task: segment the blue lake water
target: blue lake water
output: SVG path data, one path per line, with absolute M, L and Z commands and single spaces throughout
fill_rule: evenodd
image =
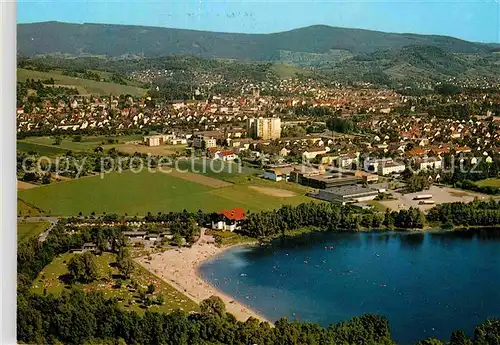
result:
M 216 287 L 274 321 L 283 316 L 293 319 L 316 322 L 324 326 L 366 313 L 376 313 L 388 317 L 394 340 L 401 344 L 409 344 L 430 336 L 448 340 L 452 331 L 462 329 L 471 336 L 475 326 L 489 317 L 500 317 L 500 229 L 485 229 L 478 231 L 428 233 L 315 233 L 288 240 L 279 240 L 269 247 L 236 247 L 200 267 L 201 274 Z

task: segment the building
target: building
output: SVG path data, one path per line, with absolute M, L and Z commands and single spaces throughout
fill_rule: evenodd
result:
M 423 159 L 419 159 L 415 160 L 415 165 L 418 171 L 419 170 L 427 170 L 438 169 L 442 169 L 443 163 L 442 159 L 440 158 L 421 158 Z
M 233 231 L 239 228 L 240 224 L 245 218 L 245 213 L 244 209 L 240 208 L 234 208 L 230 210 L 224 210 L 215 215 L 212 221 L 212 229 L 218 230 L 229 231 Z
M 276 182 L 281 181 L 288 181 L 290 177 L 291 172 L 294 170 L 292 166 L 286 166 L 284 167 L 270 168 L 265 170 L 264 174 L 264 178 L 267 179 L 272 180 Z
M 364 170 L 371 173 L 375 172 L 380 175 L 384 176 L 396 173 L 402 173 L 406 168 L 406 164 L 394 162 L 391 158 L 383 158 L 381 159 L 366 159 L 364 162 Z
M 302 153 L 302 157 L 306 159 L 314 159 L 316 156 L 326 154 L 327 152 L 327 151 L 325 148 L 317 147 L 314 148 L 310 148 L 306 150 Z
M 281 122 L 280 118 L 265 118 L 261 117 L 259 118 L 251 118 L 247 119 L 247 129 L 248 135 L 254 139 L 270 140 L 275 139 L 279 139 L 281 136 Z
M 79 249 L 73 249 L 68 252 L 73 253 L 82 253 L 89 252 L 93 253 L 96 252 L 97 248 L 97 245 L 93 243 L 84 243 L 82 247 Z
M 166 140 L 164 135 L 152 135 L 150 136 L 145 136 L 143 139 L 143 143 L 148 146 L 159 146 L 164 144 Z
M 330 188 L 321 190 L 316 194 L 312 196 L 325 201 L 341 203 L 343 205 L 360 202 L 366 201 L 373 200 L 378 196 L 378 191 L 370 188 L 366 188 L 358 185 L 351 185 L 347 186 L 334 187 Z
M 232 151 L 228 150 L 217 150 L 212 153 L 212 158 L 224 161 L 233 161 L 239 157 Z
M 211 137 L 198 136 L 193 138 L 192 146 L 195 148 L 202 149 L 207 149 L 214 148 L 217 146 L 216 139 Z

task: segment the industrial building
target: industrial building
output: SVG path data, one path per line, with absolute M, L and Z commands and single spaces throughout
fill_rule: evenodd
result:
M 379 191 L 369 188 L 363 187 L 359 185 L 351 185 L 347 186 L 334 187 L 320 190 L 317 194 L 311 196 L 325 201 L 341 203 L 343 205 L 360 202 L 366 201 L 373 200 L 377 197 Z

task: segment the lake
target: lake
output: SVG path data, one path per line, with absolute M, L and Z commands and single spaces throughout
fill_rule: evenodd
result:
M 447 341 L 452 331 L 462 329 L 471 336 L 475 326 L 490 317 L 500 317 L 500 229 L 482 229 L 478 230 L 426 233 L 374 232 L 366 233 L 317 233 L 304 235 L 296 238 L 276 241 L 270 247 L 235 247 L 200 267 L 201 274 L 216 287 L 273 321 L 285 316 L 291 319 L 316 322 L 324 326 L 367 313 L 374 313 L 386 316 L 389 320 L 393 338 L 400 344 L 408 344 L 432 336 Z

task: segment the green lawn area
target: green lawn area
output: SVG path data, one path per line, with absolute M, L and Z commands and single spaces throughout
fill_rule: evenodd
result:
M 232 232 L 228 231 L 208 230 L 207 229 L 207 234 L 214 236 L 215 239 L 220 238 L 220 240 L 219 244 L 223 246 L 227 246 L 239 244 L 247 244 L 256 242 L 255 238 L 252 238 L 248 237 Z
M 37 236 L 51 226 L 49 222 L 22 222 L 22 221 L 17 223 L 17 234 L 18 242 L 21 242 L 30 238 Z
M 374 210 L 380 212 L 385 212 L 387 208 L 387 207 L 380 203 L 379 201 L 375 200 L 371 200 L 366 203 L 374 207 Z
M 53 145 L 54 141 L 53 137 L 46 136 L 42 137 L 30 137 L 17 141 L 17 149 L 23 151 L 28 151 L 30 150 L 39 152 L 42 155 L 54 155 L 52 156 L 63 154 L 69 150 L 74 151 L 89 151 L 94 149 L 98 146 L 103 146 L 104 148 L 108 148 L 116 146 L 116 144 L 102 144 L 109 139 L 117 140 L 121 143 L 136 140 L 141 140 L 143 135 L 126 135 L 124 136 L 82 136 L 81 142 L 74 142 L 72 136 L 63 136 L 62 141 L 60 145 Z
M 117 281 L 120 277 L 118 270 L 112 265 L 116 260 L 116 254 L 105 253 L 96 257 L 100 279 L 89 284 L 81 285 L 85 291 L 101 291 L 109 298 L 119 298 L 119 305 L 125 310 L 134 310 L 140 313 L 144 313 L 145 309 L 140 302 L 137 292 L 128 286 L 133 279 L 141 287 L 146 288 L 150 284 L 155 284 L 155 291 L 152 297 L 154 300 L 159 294 L 163 295 L 165 302 L 162 306 L 155 304 L 147 310 L 169 313 L 175 310 L 180 309 L 187 311 L 195 311 L 198 307 L 196 303 L 156 276 L 137 264 L 130 280 L 122 280 L 122 286 L 119 288 L 115 287 Z M 43 294 L 44 290 L 48 293 L 60 294 L 63 290 L 70 288 L 60 277 L 68 273 L 67 264 L 74 254 L 67 253 L 59 256 L 54 259 L 52 263 L 45 267 L 33 283 L 32 290 L 36 293 Z
M 305 189 L 285 184 L 268 185 L 266 181 L 257 179 L 252 183 L 236 184 L 221 188 L 214 188 L 175 177 L 167 173 L 151 173 L 146 170 L 136 174 L 130 171 L 106 174 L 102 179 L 98 176 L 84 178 L 42 186 L 28 190 L 19 191 L 19 198 L 38 207 L 48 214 L 61 216 L 78 215 L 80 211 L 85 215 L 89 215 L 93 212 L 98 215 L 104 212 L 130 216 L 138 214 L 143 215 L 150 213 L 188 210 L 193 211 L 201 210 L 217 212 L 226 208 L 241 207 L 247 210 L 256 211 L 279 208 L 282 204 L 289 204 L 296 205 L 300 203 L 313 200 L 305 196 Z M 291 197 L 278 197 L 264 194 L 248 187 L 261 184 L 281 189 L 296 188 L 301 192 Z
M 500 186 L 500 179 L 496 178 L 487 178 L 489 179 L 479 180 L 481 181 L 476 181 L 475 184 L 481 187 L 494 187 L 499 188 Z
M 116 95 L 125 94 L 129 94 L 133 96 L 142 96 L 146 93 L 145 89 L 136 86 L 128 85 L 124 85 L 113 83 L 103 82 L 85 79 L 62 75 L 62 71 L 52 70 L 54 71 L 43 72 L 19 68 L 17 70 L 17 81 L 24 81 L 29 78 L 44 80 L 54 78 L 56 86 L 67 86 L 76 88 L 80 94 Z

